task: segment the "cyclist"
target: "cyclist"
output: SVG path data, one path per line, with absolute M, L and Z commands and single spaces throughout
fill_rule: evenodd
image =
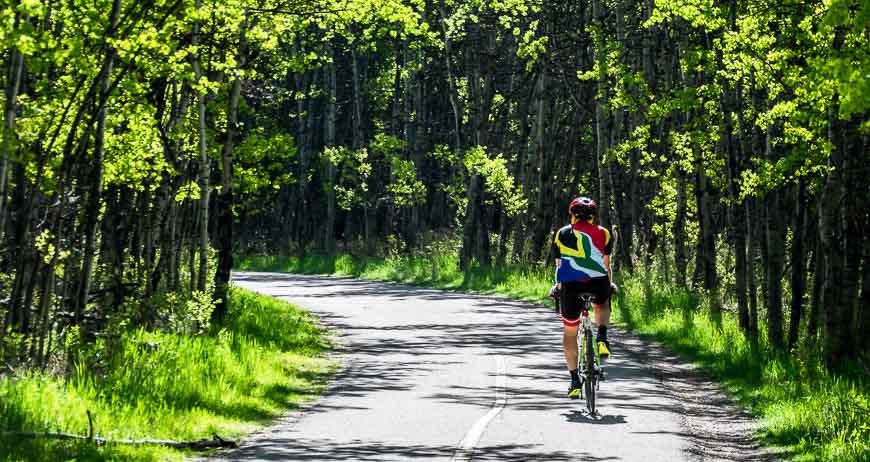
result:
M 607 329 L 610 319 L 609 298 L 616 288 L 612 281 L 612 274 L 610 264 L 610 256 L 613 245 L 613 237 L 608 229 L 593 223 L 597 213 L 597 203 L 588 197 L 577 197 L 571 201 L 568 208 L 571 223 L 555 232 L 553 239 L 551 254 L 556 256 L 556 283 L 549 294 L 553 297 L 560 296 L 561 316 L 563 323 L 563 342 L 565 357 L 571 380 L 568 397 L 574 399 L 579 398 L 581 385 L 578 370 L 578 348 L 577 339 L 582 307 L 579 293 L 591 293 L 595 316 L 598 327 L 596 338 L 600 359 L 605 360 L 610 356 L 610 345 L 607 339 Z

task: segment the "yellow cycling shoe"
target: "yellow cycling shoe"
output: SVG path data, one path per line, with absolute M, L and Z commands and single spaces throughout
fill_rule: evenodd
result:
M 598 346 L 598 350 L 599 356 L 602 360 L 605 360 L 609 358 L 610 354 L 609 347 L 608 349 L 607 341 L 599 341 L 597 342 Z
M 568 397 L 571 399 L 579 399 L 581 395 L 582 383 L 578 378 L 572 378 L 571 384 L 568 393 Z

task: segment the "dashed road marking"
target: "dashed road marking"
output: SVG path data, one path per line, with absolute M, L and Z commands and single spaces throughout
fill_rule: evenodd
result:
M 501 413 L 505 406 L 507 401 L 506 378 L 506 365 L 503 357 L 498 357 L 497 362 L 496 395 L 496 399 L 488 412 L 476 421 L 459 444 L 455 453 L 451 461 L 455 462 L 466 461 L 471 461 L 474 449 L 487 427 L 494 418 Z

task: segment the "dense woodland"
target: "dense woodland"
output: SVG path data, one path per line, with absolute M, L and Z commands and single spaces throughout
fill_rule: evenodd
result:
M 870 352 L 870 130 L 870 5 L 867 1 L 621 0 L 532 1 L 528 0 L 224 0 L 8 0 L 0 11 L 3 124 L 0 173 L 0 351 L 6 365 L 63 366 L 74 349 L 110 349 L 111 332 L 138 326 L 196 332 L 223 318 L 233 253 L 426 253 L 454 242 L 463 266 L 545 265 L 550 233 L 566 221 L 565 206 L 575 194 L 589 194 L 599 201 L 601 222 L 617 234 L 616 264 L 619 275 L 656 266 L 674 283 L 712 294 L 711 310 L 734 310 L 744 333 L 776 350 L 819 352 L 831 368 Z

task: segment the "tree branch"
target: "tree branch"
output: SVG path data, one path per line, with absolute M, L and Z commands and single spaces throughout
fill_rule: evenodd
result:
M 2 432 L 0 435 L 34 439 L 37 438 L 49 438 L 65 440 L 86 440 L 93 441 L 96 445 L 115 444 L 140 446 L 145 445 L 156 445 L 169 447 L 177 449 L 193 449 L 198 450 L 216 448 L 238 448 L 238 443 L 231 440 L 225 440 L 221 438 L 215 433 L 211 439 L 205 439 L 190 441 L 181 441 L 157 439 L 148 438 L 139 440 L 125 439 L 110 439 L 99 437 L 91 437 L 77 434 L 54 432 Z

